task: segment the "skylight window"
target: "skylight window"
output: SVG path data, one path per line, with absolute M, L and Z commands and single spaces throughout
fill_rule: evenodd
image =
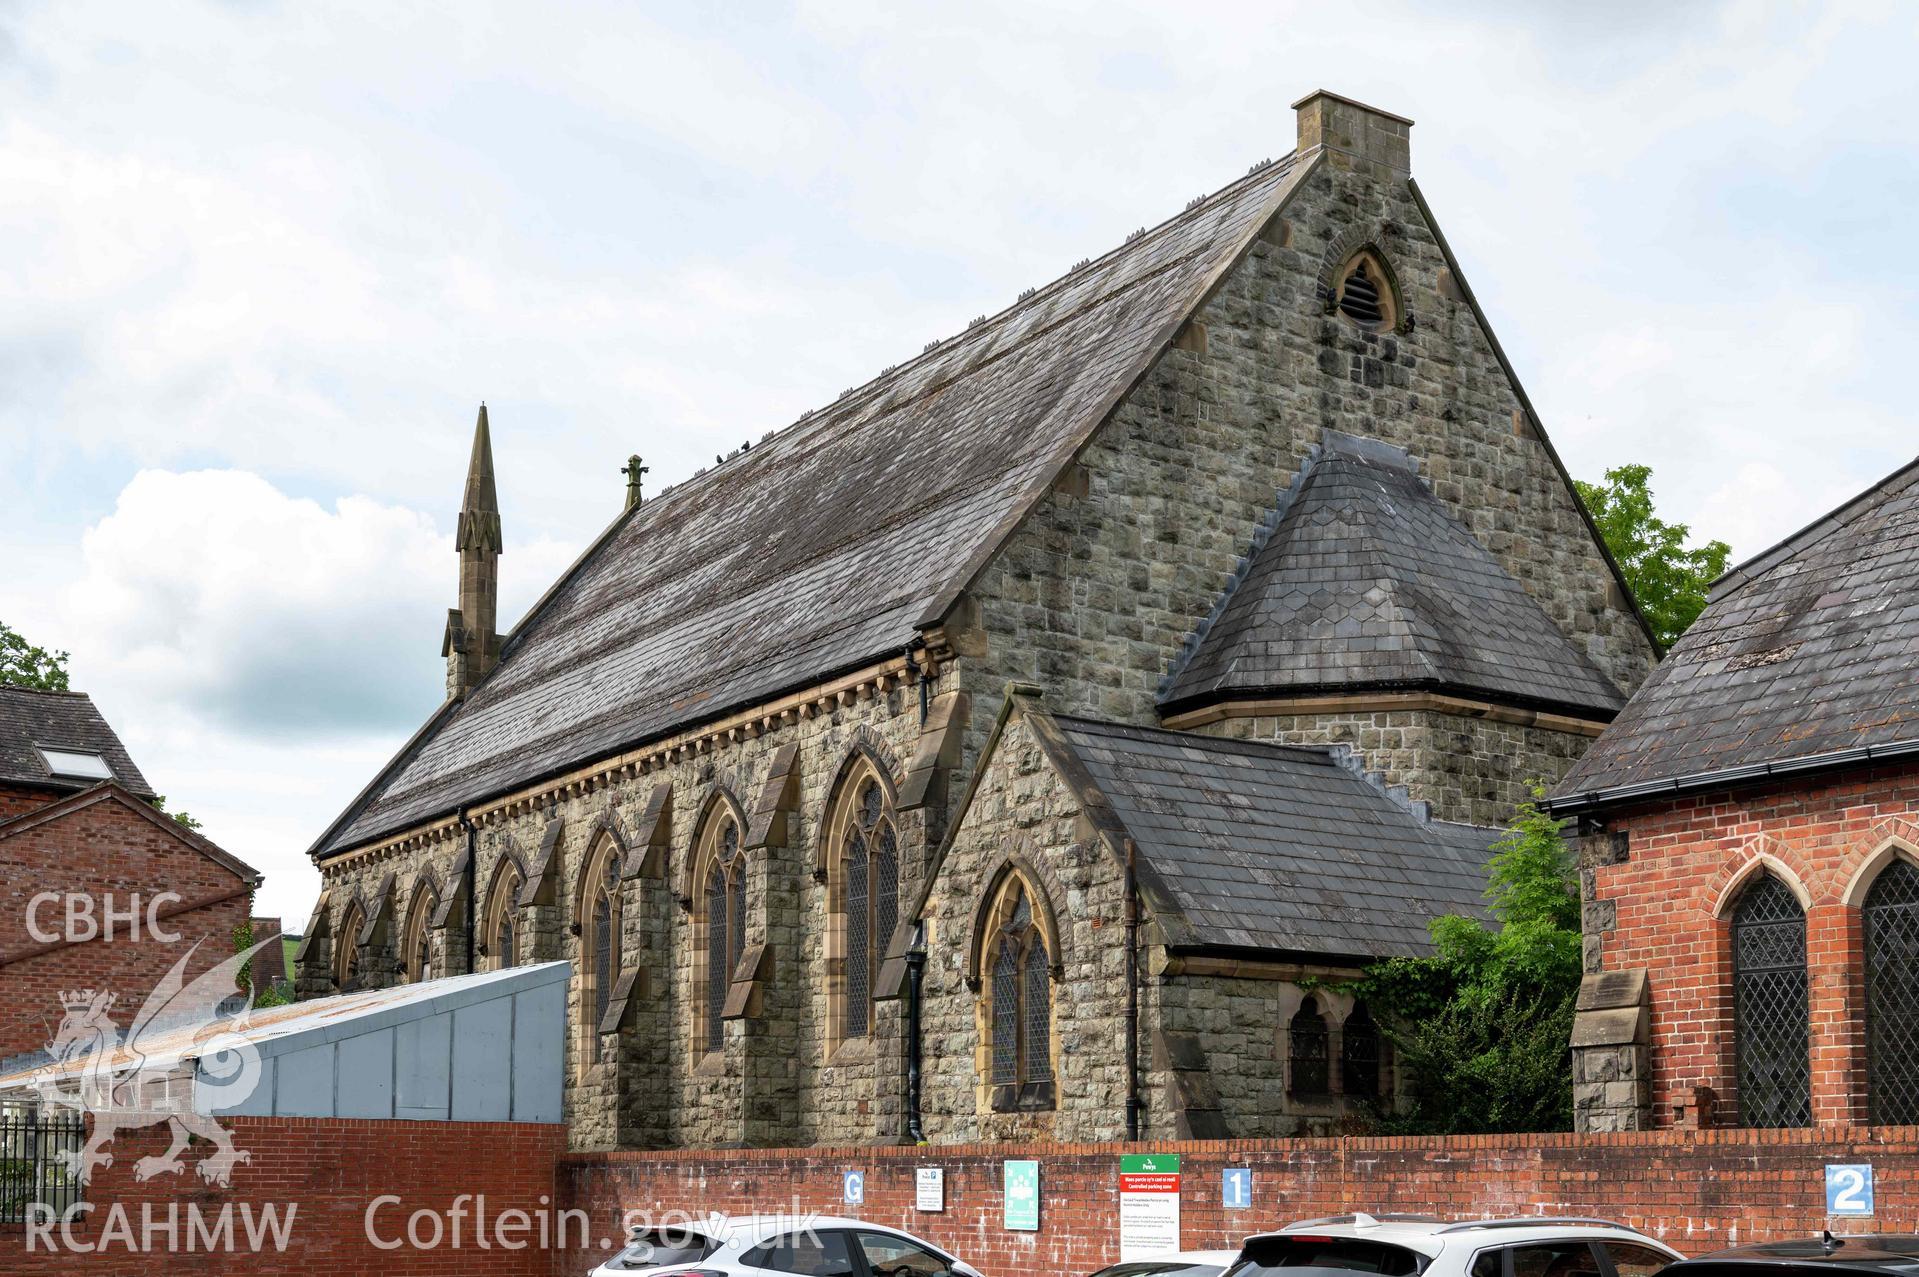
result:
M 102 756 L 96 753 L 36 746 L 50 774 L 57 777 L 98 780 L 112 779 L 113 772 Z

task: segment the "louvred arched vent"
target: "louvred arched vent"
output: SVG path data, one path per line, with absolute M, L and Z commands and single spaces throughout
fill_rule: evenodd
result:
M 1376 326 L 1384 321 L 1380 284 L 1373 277 L 1368 265 L 1362 261 L 1346 279 L 1340 298 L 1339 309 L 1347 317 L 1363 325 Z

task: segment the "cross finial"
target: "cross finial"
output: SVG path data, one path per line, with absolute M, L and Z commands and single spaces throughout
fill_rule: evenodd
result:
M 651 468 L 644 465 L 640 454 L 632 454 L 621 471 L 627 478 L 626 508 L 631 509 L 641 504 L 643 477 Z

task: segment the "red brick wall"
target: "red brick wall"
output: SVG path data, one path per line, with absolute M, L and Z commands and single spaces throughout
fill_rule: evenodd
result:
M 8 784 L 0 784 L 0 821 L 38 808 L 67 795 L 67 791 Z
M 1552 1135 L 1224 1142 L 1140 1146 L 1092 1145 L 569 1154 L 560 1161 L 561 1202 L 587 1210 L 595 1232 L 611 1230 L 625 1211 L 813 1212 L 856 1216 L 906 1229 L 948 1248 L 992 1277 L 1086 1274 L 1118 1258 L 1118 1164 L 1121 1151 L 1179 1152 L 1182 1156 L 1182 1245 L 1190 1249 L 1232 1247 L 1245 1235 L 1303 1217 L 1356 1210 L 1429 1212 L 1448 1217 L 1560 1214 L 1596 1215 L 1635 1225 L 1692 1255 L 1740 1242 L 1806 1236 L 1824 1226 L 1823 1164 L 1868 1161 L 1875 1165 L 1877 1218 L 1851 1222 L 1850 1232 L 1919 1230 L 1919 1128 L 1829 1128 L 1815 1132 L 1679 1131 L 1597 1136 Z M 1015 1234 L 1002 1228 L 1001 1160 L 1027 1157 L 1041 1161 L 1041 1231 Z M 946 1210 L 934 1215 L 914 1209 L 914 1170 L 920 1166 L 944 1167 Z M 1249 1166 L 1255 1175 L 1252 1209 L 1227 1211 L 1220 1206 L 1222 1168 Z M 842 1173 L 866 1171 L 864 1206 L 841 1205 Z M 556 1256 L 555 1273 L 583 1272 L 587 1256 Z
M 196 941 L 203 941 L 189 968 L 195 974 L 232 955 L 232 931 L 250 916 L 250 894 L 240 878 L 187 843 L 110 798 L 90 804 L 0 840 L 0 1059 L 44 1047 L 62 1016 L 60 993 L 80 988 L 111 989 L 120 995 L 112 1017 L 124 1027 L 158 981 Z M 104 924 L 104 907 L 109 896 L 116 911 L 140 907 L 139 939 L 129 937 L 129 923 L 116 919 L 114 937 L 51 946 L 36 940 L 27 927 L 31 898 L 42 892 L 77 893 L 93 898 L 95 921 Z M 181 936 L 175 944 L 156 941 L 147 932 L 146 904 L 163 891 L 176 893 L 181 899 L 160 908 L 163 930 Z M 40 909 L 35 918 L 42 933 L 64 931 L 64 911 L 57 904 Z
M 1807 925 L 1814 1122 L 1843 1124 L 1865 1121 L 1864 996 L 1858 903 L 1869 880 L 1859 876 L 1895 838 L 1919 851 L 1919 766 L 1864 770 L 1821 782 L 1706 794 L 1608 817 L 1609 828 L 1629 834 L 1628 861 L 1595 869 L 1595 899 L 1617 903 L 1616 926 L 1603 937 L 1606 970 L 1648 969 L 1652 1012 L 1654 1120 L 1659 1127 L 1673 1124 L 1676 1104 L 1688 1102 L 1696 1086 L 1713 1088 L 1724 1123 L 1736 1112 L 1728 904 L 1762 857 L 1809 898 Z
M 162 1254 L 136 1254 L 115 1239 L 96 1253 L 50 1252 L 21 1232 L 0 1229 L 0 1274 L 81 1273 L 102 1277 L 154 1273 L 307 1273 L 350 1277 L 392 1274 L 547 1274 L 551 1256 L 536 1244 L 518 1251 L 474 1246 L 470 1213 L 459 1248 L 381 1250 L 368 1240 L 365 1221 L 369 1204 L 384 1194 L 401 1194 L 405 1202 L 376 1211 L 373 1228 L 381 1241 L 403 1239 L 409 1214 L 423 1208 L 442 1218 L 460 1194 L 483 1194 L 489 1220 L 510 1209 L 537 1211 L 550 1203 L 555 1159 L 566 1146 L 565 1128 L 559 1125 L 235 1118 L 226 1123 L 235 1141 L 252 1159 L 235 1170 L 231 1189 L 209 1189 L 193 1173 L 204 1146 L 187 1151 L 185 1174 L 136 1182 L 135 1159 L 162 1151 L 167 1140 L 155 1130 L 123 1134 L 113 1142 L 114 1165 L 98 1172 L 89 1199 L 95 1208 L 73 1232 L 83 1246 L 116 1237 L 110 1209 L 119 1203 L 139 1238 L 144 1206 L 164 1221 L 170 1208 L 178 1208 L 180 1249 L 167 1251 L 165 1233 L 151 1234 Z M 246 1250 L 242 1208 L 271 1204 L 294 1205 L 285 1250 Z M 237 1251 L 186 1253 L 186 1213 L 191 1206 L 212 1221 L 224 1206 L 232 1206 Z

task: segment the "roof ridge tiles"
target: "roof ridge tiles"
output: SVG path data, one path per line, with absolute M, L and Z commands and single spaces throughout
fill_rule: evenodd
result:
M 1910 462 L 1785 537 L 1728 569 L 1709 584 L 1708 600 L 1715 601 L 1799 555 L 1885 501 L 1898 495 L 1919 480 L 1919 457 Z

